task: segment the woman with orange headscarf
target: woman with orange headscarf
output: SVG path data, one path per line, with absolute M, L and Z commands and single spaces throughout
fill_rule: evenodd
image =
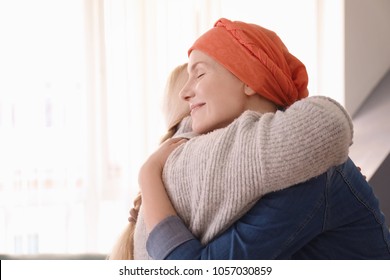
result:
M 188 140 L 179 137 L 166 141 L 145 163 L 140 170 L 139 179 L 143 200 L 135 232 L 136 256 L 148 256 L 141 250 L 145 246 L 151 258 L 188 259 L 340 258 L 390 258 L 390 235 L 372 190 L 348 157 L 348 148 L 352 141 L 352 123 L 346 111 L 335 101 L 324 97 L 307 97 L 307 75 L 304 65 L 290 53 L 275 33 L 257 25 L 220 19 L 213 28 L 200 37 L 189 50 L 188 79 L 180 94 L 191 110 L 192 131 L 199 135 Z

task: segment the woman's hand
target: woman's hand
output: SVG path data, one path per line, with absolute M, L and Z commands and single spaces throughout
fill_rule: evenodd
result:
M 141 188 L 146 186 L 143 183 L 148 177 L 157 175 L 161 176 L 163 168 L 167 159 L 172 152 L 178 147 L 187 141 L 189 139 L 181 138 L 175 138 L 173 139 L 169 139 L 160 145 L 160 147 L 152 154 L 149 157 L 146 161 L 142 166 L 139 173 L 139 183 Z
M 161 221 L 169 216 L 176 215 L 176 212 L 172 205 L 166 192 L 164 184 L 162 180 L 162 171 L 166 161 L 171 152 L 188 140 L 186 139 L 179 138 L 175 139 L 170 139 L 164 142 L 147 160 L 143 165 L 140 170 L 138 179 L 142 195 L 142 203 L 144 211 L 144 218 L 147 231 L 149 232 Z
M 366 180 L 367 179 L 365 175 L 362 173 L 363 178 Z M 361 171 L 361 169 L 358 165 L 357 168 L 359 171 L 360 173 Z

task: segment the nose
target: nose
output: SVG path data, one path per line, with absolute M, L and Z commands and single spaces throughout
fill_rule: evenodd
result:
M 188 82 L 184 85 L 179 94 L 180 98 L 188 102 L 194 95 L 194 93 L 191 88 L 190 81 L 186 81 Z

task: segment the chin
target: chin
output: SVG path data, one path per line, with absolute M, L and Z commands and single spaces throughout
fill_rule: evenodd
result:
M 197 133 L 198 134 L 204 134 L 210 131 L 211 130 L 207 130 L 205 127 L 201 126 L 198 126 L 194 125 L 194 124 L 193 122 L 192 127 L 193 132 Z
M 193 128 L 193 132 L 195 132 L 197 134 L 204 134 L 208 132 L 198 128 Z

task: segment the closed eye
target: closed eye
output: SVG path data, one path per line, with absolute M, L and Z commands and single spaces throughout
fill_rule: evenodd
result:
M 201 74 L 196 77 L 199 78 L 200 78 L 204 75 L 206 74 L 204 73 Z

